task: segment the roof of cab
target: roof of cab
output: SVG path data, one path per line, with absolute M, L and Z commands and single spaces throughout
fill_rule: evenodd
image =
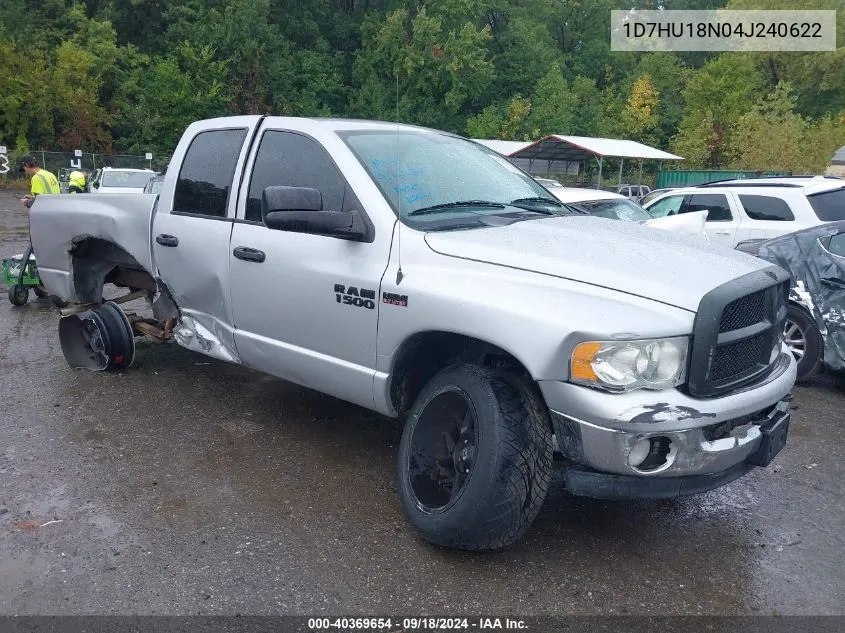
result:
M 235 115 L 237 116 L 217 117 L 196 121 L 191 125 L 199 125 L 204 128 L 210 125 L 223 125 L 255 123 L 263 119 L 271 125 L 293 125 L 306 122 L 311 126 L 315 125 L 328 130 L 338 131 L 361 130 L 373 130 L 394 131 L 398 130 L 421 131 L 455 136 L 454 134 L 441 130 L 408 124 L 385 121 L 363 119 L 332 117 L 296 117 L 274 116 L 262 117 L 258 115 Z

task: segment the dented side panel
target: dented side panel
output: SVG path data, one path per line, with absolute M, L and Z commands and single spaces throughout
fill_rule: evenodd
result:
M 155 273 L 168 289 L 173 300 L 182 311 L 182 322 L 174 334 L 178 343 L 193 350 L 231 362 L 240 362 L 233 332 L 234 317 L 230 297 L 230 279 L 229 262 L 233 222 L 237 200 L 236 193 L 241 185 L 246 156 L 261 116 L 241 116 L 195 122 L 184 133 L 175 151 L 163 183 L 158 210 L 154 218 L 150 240 L 154 256 Z M 175 191 L 186 156 L 196 137 L 204 132 L 241 130 L 243 139 L 240 146 L 233 145 L 227 148 L 238 157 L 229 183 L 215 182 L 218 187 L 228 186 L 230 192 L 223 217 L 202 216 L 203 209 L 175 210 Z M 197 170 L 212 173 L 219 156 L 195 155 L 184 178 L 195 178 Z
M 793 282 L 790 299 L 812 314 L 821 333 L 824 343 L 824 363 L 834 370 L 845 370 L 845 258 L 834 255 L 826 250 L 824 242 L 827 237 L 845 231 L 845 222 L 834 222 L 777 238 L 765 243 L 759 249 L 759 256 L 780 266 L 789 272 Z
M 73 284 L 73 252 L 76 245 L 87 238 L 96 238 L 115 244 L 128 253 L 145 270 L 151 271 L 150 227 L 156 204 L 157 196 L 150 194 L 78 194 L 73 196 L 63 195 L 39 195 L 30 212 L 30 234 L 38 261 L 40 278 L 49 292 L 67 301 L 78 299 Z
M 195 318 L 187 314 L 183 313 L 181 320 L 174 330 L 174 337 L 177 343 L 183 347 L 227 362 L 240 363 L 235 348 L 231 329 L 218 322 L 212 322 L 212 329 L 207 328 Z

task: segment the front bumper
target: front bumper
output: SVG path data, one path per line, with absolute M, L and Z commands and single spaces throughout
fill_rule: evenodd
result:
M 744 459 L 718 472 L 677 476 L 628 476 L 596 471 L 586 467 L 567 468 L 565 475 L 567 489 L 574 495 L 605 499 L 647 499 L 670 498 L 708 491 L 724 485 L 744 475 L 755 467 L 768 465 L 785 445 L 788 433 L 790 418 L 787 400 L 783 400 L 773 409 L 761 425 L 753 427 L 757 432 L 753 441 L 744 443 L 742 450 L 734 452 L 729 449 L 723 450 L 720 460 L 725 460 L 729 452 L 733 457 L 745 455 Z M 745 450 L 749 445 L 754 447 L 750 454 Z M 720 462 L 714 459 L 711 464 Z
M 767 429 L 777 425 L 781 430 L 788 429 L 788 402 L 795 379 L 795 362 L 790 354 L 784 353 L 766 378 L 740 392 L 710 399 L 695 399 L 676 390 L 656 393 L 641 391 L 624 394 L 610 394 L 565 383 L 540 383 L 550 409 L 558 446 L 565 457 L 580 466 L 569 475 L 573 490 L 585 490 L 600 476 L 621 476 L 634 482 L 618 483 L 630 490 L 640 487 L 642 494 L 627 494 L 622 496 L 674 496 L 684 489 L 695 491 L 715 487 L 742 475 L 754 465 L 765 465 L 758 452 L 768 444 Z M 629 453 L 639 441 L 651 438 L 669 443 L 663 464 L 642 470 L 629 464 Z M 677 480 L 690 477 L 706 478 L 697 480 L 644 483 L 659 480 Z

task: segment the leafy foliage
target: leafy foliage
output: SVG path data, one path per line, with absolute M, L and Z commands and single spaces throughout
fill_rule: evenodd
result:
M 199 118 L 240 113 L 269 113 L 298 116 L 355 116 L 422 124 L 476 137 L 529 140 L 553 133 L 628 138 L 671 149 L 685 157 L 685 166 L 820 171 L 845 138 L 845 47 L 829 53 L 614 53 L 609 46 L 610 11 L 620 6 L 611 0 L 144 0 L 0 0 L 0 142 L 19 152 L 31 148 L 169 153 L 187 124 Z M 641 0 L 637 8 L 702 9 L 791 9 L 789 0 Z M 810 8 L 841 8 L 841 0 L 812 0 Z M 837 40 L 845 42 L 845 11 L 837 12 Z

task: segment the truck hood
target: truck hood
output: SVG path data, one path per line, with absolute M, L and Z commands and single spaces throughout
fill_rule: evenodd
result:
M 733 279 L 769 265 L 755 258 L 697 238 L 684 236 L 634 223 L 595 217 L 567 216 L 517 222 L 506 226 L 427 233 L 425 239 L 430 248 L 441 255 L 494 264 L 608 288 L 693 311 L 697 310 L 702 296 L 712 289 Z

